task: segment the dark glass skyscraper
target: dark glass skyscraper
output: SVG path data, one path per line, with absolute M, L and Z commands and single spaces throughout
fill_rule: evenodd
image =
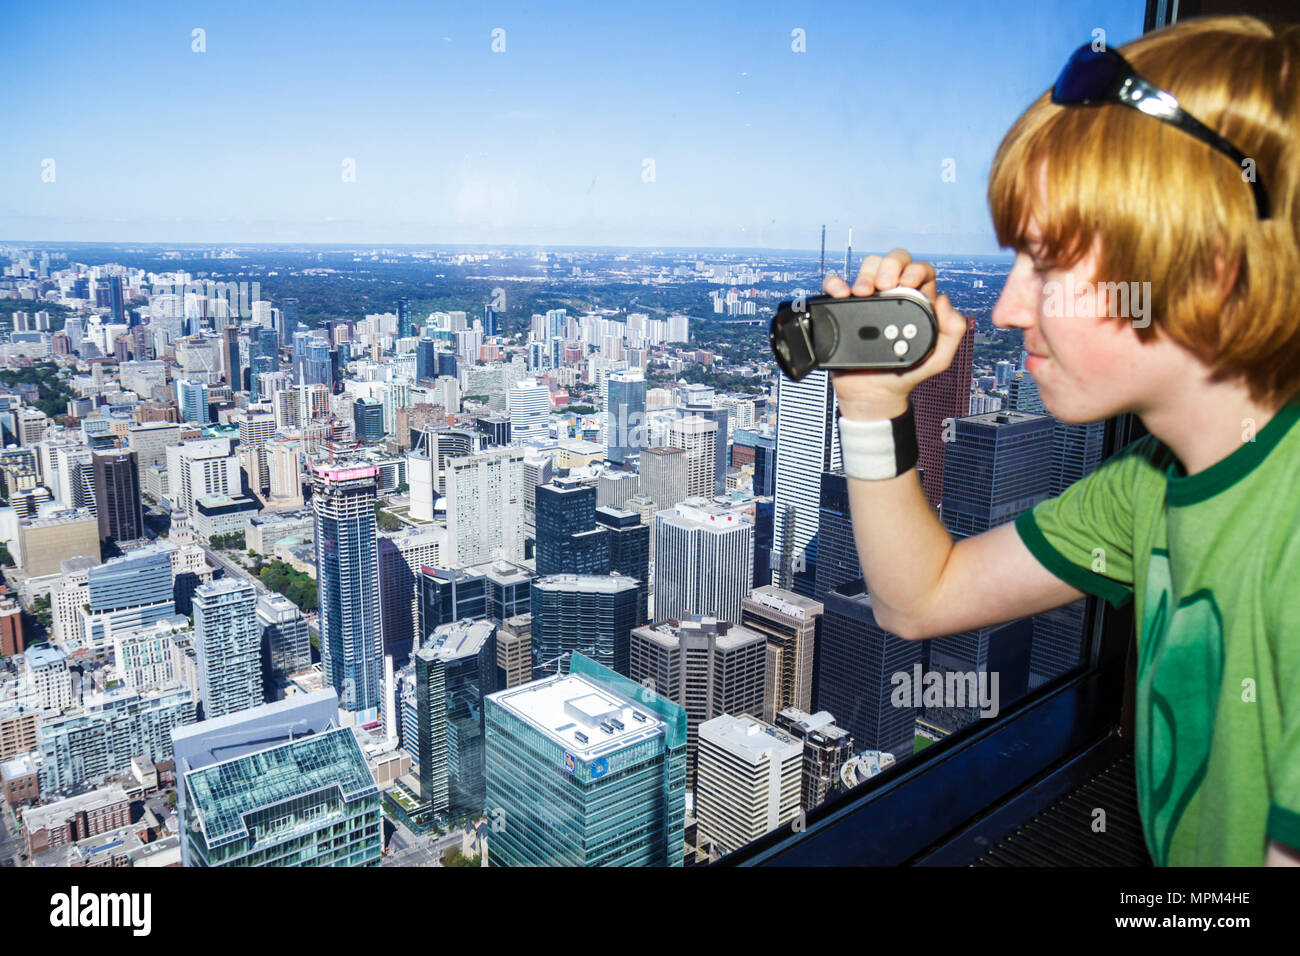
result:
M 417 340 L 416 353 L 416 377 L 420 380 L 432 379 L 437 377 L 437 351 L 438 343 L 431 339 L 422 339 Z
M 538 486 L 536 490 L 536 565 L 539 576 L 558 574 L 607 574 L 610 570 L 610 546 L 607 529 L 597 526 L 595 517 L 596 501 L 596 487 L 561 478 L 551 484 Z
M 838 586 L 861 578 L 862 574 L 853 533 L 846 478 L 842 472 L 826 472 L 821 476 L 817 556 L 814 578 L 813 598 L 821 602 L 827 592 Z
M 621 674 L 627 675 L 630 636 L 638 611 L 638 589 L 635 580 L 619 575 L 566 575 L 536 578 L 532 583 L 532 630 L 535 678 L 568 670 L 570 653 L 581 653 Z
M 417 747 L 421 798 L 430 801 L 434 812 L 456 814 L 481 812 L 484 804 L 483 750 L 484 746 L 483 697 L 497 690 L 495 625 L 486 620 L 460 623 L 438 628 L 413 655 L 416 677 Z
M 436 372 L 436 377 L 457 377 L 458 371 L 457 358 L 455 352 L 444 350 L 440 350 L 435 353 L 436 362 L 435 366 Z
M 413 334 L 409 301 L 405 296 L 398 299 L 397 322 L 398 338 L 404 338 L 412 336 Z
M 287 347 L 292 343 L 294 333 L 297 332 L 299 323 L 298 308 L 299 303 L 297 298 L 287 298 L 282 301 L 280 312 L 281 320 L 279 331 L 280 347 Z
M 916 718 L 922 714 L 918 705 L 900 706 L 894 705 L 895 675 L 905 674 L 910 686 L 915 670 L 922 665 L 922 642 L 909 642 L 884 630 L 876 622 L 871 602 L 859 580 L 829 591 L 825 597 L 817 660 L 818 676 L 814 708 L 831 712 L 837 725 L 849 731 L 858 749 L 876 749 L 891 753 L 900 761 L 913 754 Z
M 1001 411 L 955 419 L 954 441 L 948 443 L 945 460 L 941 519 L 955 538 L 974 536 L 1011 520 L 1049 495 L 1054 420 L 1050 416 L 1012 411 Z M 998 695 L 1003 708 L 1027 691 L 1029 662 L 1034 625 L 1031 618 L 933 639 L 928 644 L 930 670 L 946 673 L 998 675 Z M 979 708 L 927 709 L 927 719 L 944 729 L 956 730 L 976 720 Z
M 607 381 L 608 393 L 605 429 L 608 461 L 621 464 L 638 455 L 647 441 L 646 410 L 646 380 L 640 372 L 613 373 Z
M 378 714 L 383 659 L 375 512 L 378 468 L 357 464 L 320 464 L 311 466 L 312 478 L 321 655 L 325 678 L 339 695 L 340 708 L 372 718 Z
M 93 452 L 94 494 L 101 541 L 125 542 L 144 538 L 144 533 L 136 452 L 126 450 Z
M 1030 658 L 1029 688 L 1033 689 L 1080 665 L 1083 659 L 1086 599 L 1081 599 L 1068 605 L 1035 615 L 1033 643 Z M 1093 471 L 1101 463 L 1106 423 L 1102 421 L 1085 424 L 1073 424 L 1057 421 L 1053 432 L 1051 469 L 1049 474 L 1048 495 L 1055 498 L 1072 484 Z
M 354 428 L 357 439 L 360 443 L 373 444 L 382 441 L 384 435 L 383 414 L 383 404 L 376 400 L 362 397 L 355 400 L 353 408 L 354 422 Z
M 108 278 L 109 300 L 113 322 L 119 324 L 126 324 L 126 315 L 122 282 L 120 276 L 112 276 Z
M 638 582 L 638 604 L 637 627 L 648 622 L 648 595 L 650 526 L 642 523 L 638 514 L 628 510 L 610 507 L 595 508 L 595 520 L 601 526 L 609 529 L 610 571 L 630 577 Z

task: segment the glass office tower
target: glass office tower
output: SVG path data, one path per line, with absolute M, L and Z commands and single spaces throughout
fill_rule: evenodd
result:
M 682 707 L 576 653 L 568 675 L 557 675 L 485 697 L 487 807 L 492 827 L 488 857 L 491 866 L 569 865 L 578 866 L 679 866 L 683 864 L 687 719 Z
M 437 628 L 413 655 L 415 663 L 417 719 L 417 753 L 421 798 L 430 802 L 435 813 L 480 813 L 484 805 L 483 746 L 483 697 L 497 689 L 495 625 L 487 620 L 457 622 Z
M 182 782 L 186 795 L 182 837 L 189 866 L 345 866 L 378 865 L 383 850 L 379 791 L 351 727 L 337 727 L 187 772 Z
M 321 464 L 312 466 L 313 498 L 321 655 L 325 678 L 338 694 L 342 709 L 359 712 L 371 719 L 377 716 L 383 665 L 383 644 L 380 608 L 375 509 L 378 470 L 375 466 Z

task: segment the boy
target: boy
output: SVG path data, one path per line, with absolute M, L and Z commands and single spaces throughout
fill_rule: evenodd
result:
M 909 373 L 837 373 L 841 442 L 858 550 L 880 626 L 910 641 L 951 634 L 1039 613 L 1093 593 L 1117 606 L 1134 600 L 1138 645 L 1136 741 L 1138 796 L 1148 848 L 1157 865 L 1300 865 L 1300 423 L 1300 212 L 1297 201 L 1300 143 L 1300 27 L 1271 27 L 1251 17 L 1197 19 L 1145 36 L 1120 52 L 1080 48 L 1059 79 L 1011 128 L 994 161 L 988 194 L 999 243 L 1017 250 L 1014 264 L 992 317 L 996 326 L 1022 328 L 1028 363 L 1047 411 L 1065 422 L 1085 422 L 1133 411 L 1150 432 L 1058 496 L 983 534 L 953 542 L 924 499 L 907 442 L 893 439 L 913 426 L 908 396 L 916 384 L 946 369 L 968 324 L 935 289 L 935 269 L 900 250 L 865 259 L 853 287 L 833 275 L 823 285 L 831 296 L 866 296 L 899 285 L 920 289 L 934 300 L 942 334 L 933 355 Z M 1151 283 L 1142 318 L 1114 308 L 1119 284 Z M 1059 288 L 1095 293 L 1060 303 Z

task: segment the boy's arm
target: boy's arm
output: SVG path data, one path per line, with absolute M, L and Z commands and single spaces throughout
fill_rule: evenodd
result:
M 1266 862 L 1266 866 L 1300 866 L 1300 851 L 1283 845 L 1275 840 L 1270 839 Z
M 887 630 L 908 640 L 942 636 L 1017 619 L 1064 605 L 1087 595 L 1050 572 L 1028 549 L 1011 523 L 954 542 L 926 501 L 915 469 L 894 478 L 874 481 L 848 479 L 854 535 L 878 624 Z

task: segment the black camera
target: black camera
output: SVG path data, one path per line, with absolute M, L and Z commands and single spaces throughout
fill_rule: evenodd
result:
M 938 322 L 932 305 L 924 294 L 915 289 L 900 287 L 865 297 L 836 298 L 822 295 L 782 302 L 770 325 L 771 348 L 784 374 L 797 382 L 816 369 L 904 371 L 921 364 L 932 351 L 938 339 Z

